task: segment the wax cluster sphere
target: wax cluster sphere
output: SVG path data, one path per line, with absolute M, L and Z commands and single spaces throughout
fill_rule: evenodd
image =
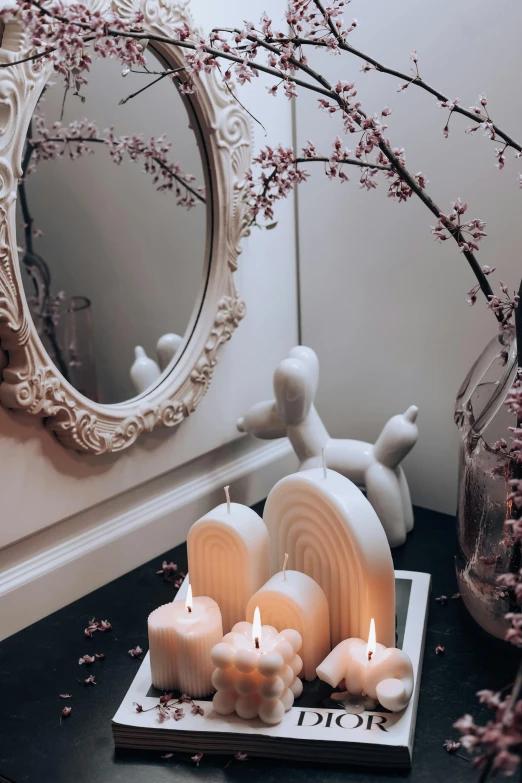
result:
M 289 629 L 279 632 L 271 626 L 262 626 L 257 649 L 252 633 L 252 623 L 240 622 L 212 649 L 211 656 L 212 664 L 216 667 L 212 676 L 212 683 L 217 692 L 213 699 L 214 710 L 221 715 L 235 714 L 246 720 L 258 717 L 266 724 L 278 724 L 283 718 L 285 713 L 292 707 L 295 698 L 301 695 L 303 686 L 298 676 L 302 668 L 302 661 L 298 653 L 302 644 L 302 637 L 297 631 Z

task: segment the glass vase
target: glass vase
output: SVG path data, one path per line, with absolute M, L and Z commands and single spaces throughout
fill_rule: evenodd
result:
M 505 330 L 491 341 L 470 370 L 458 393 L 455 410 L 455 420 L 461 436 L 459 466 L 459 487 L 457 521 L 458 546 L 456 560 L 457 577 L 461 596 L 471 615 L 484 630 L 499 638 L 504 638 L 507 624 L 503 617 L 510 609 L 511 596 L 506 589 L 498 585 L 497 578 L 500 574 L 513 569 L 515 556 L 504 521 L 511 517 L 510 487 L 508 482 L 513 476 L 513 463 L 509 456 L 509 427 L 516 424 L 515 417 L 509 413 L 505 405 L 506 396 L 513 383 L 517 370 L 516 341 L 512 330 Z M 499 444 L 502 438 L 508 443 L 507 448 Z
M 78 296 L 70 298 L 56 297 L 48 300 L 44 307 L 34 308 L 32 314 L 39 335 L 49 355 L 64 377 L 79 391 L 94 402 L 99 401 L 99 394 L 95 361 L 91 302 L 87 297 Z

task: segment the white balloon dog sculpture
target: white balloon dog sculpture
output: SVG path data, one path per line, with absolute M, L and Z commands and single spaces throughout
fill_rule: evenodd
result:
M 313 350 L 304 346 L 297 346 L 290 351 L 289 356 L 277 366 L 274 376 L 275 399 L 255 404 L 237 423 L 238 430 L 265 439 L 288 437 L 301 463 L 300 470 L 320 466 L 324 448 L 326 465 L 366 489 L 367 497 L 380 519 L 391 547 L 399 546 L 405 542 L 407 533 L 413 528 L 413 513 L 408 485 L 400 463 L 416 443 L 418 435 L 416 421 L 418 410 L 417 406 L 410 406 L 404 414 L 394 416 L 386 424 L 374 445 L 356 440 L 331 438 L 314 406 L 314 400 L 319 378 L 319 364 L 317 356 Z

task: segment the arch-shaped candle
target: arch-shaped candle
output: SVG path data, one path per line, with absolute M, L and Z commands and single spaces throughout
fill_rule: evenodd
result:
M 331 470 L 315 468 L 285 477 L 276 484 L 269 495 L 265 506 L 264 519 L 270 534 L 272 567 L 274 571 L 281 565 L 285 552 L 289 554 L 289 567 L 307 574 L 321 586 L 328 599 L 332 647 L 347 638 L 362 637 L 368 633 L 371 617 L 375 618 L 379 642 L 390 648 L 395 645 L 395 580 L 390 548 L 384 531 L 375 511 L 359 489 L 345 477 Z
M 190 581 L 195 596 L 204 595 L 213 598 L 221 609 L 224 634 L 228 633 L 235 624 L 244 620 L 248 600 L 270 577 L 269 533 L 261 517 L 247 506 L 235 503 L 224 503 L 214 509 L 194 523 L 189 532 L 187 543 Z
M 324 592 L 317 582 L 302 572 L 285 570 L 271 577 L 249 600 L 246 611 L 246 621 L 253 622 L 255 607 L 259 607 L 263 620 L 280 631 L 290 628 L 295 629 L 303 639 L 300 654 L 303 661 L 301 676 L 310 682 L 316 678 L 316 669 L 330 651 L 330 627 L 328 603 Z

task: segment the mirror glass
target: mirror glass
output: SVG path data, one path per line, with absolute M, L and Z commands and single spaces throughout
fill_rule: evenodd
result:
M 18 241 L 24 286 L 35 326 L 52 360 L 74 387 L 96 402 L 122 403 L 156 386 L 161 375 L 174 367 L 193 328 L 202 299 L 208 267 L 206 255 L 207 225 L 204 167 L 187 98 L 182 98 L 167 64 L 148 49 L 146 66 L 124 74 L 119 63 L 106 59 L 94 60 L 87 85 L 72 85 L 67 91 L 57 74 L 43 92 L 29 130 L 24 159 L 25 174 L 18 192 Z

